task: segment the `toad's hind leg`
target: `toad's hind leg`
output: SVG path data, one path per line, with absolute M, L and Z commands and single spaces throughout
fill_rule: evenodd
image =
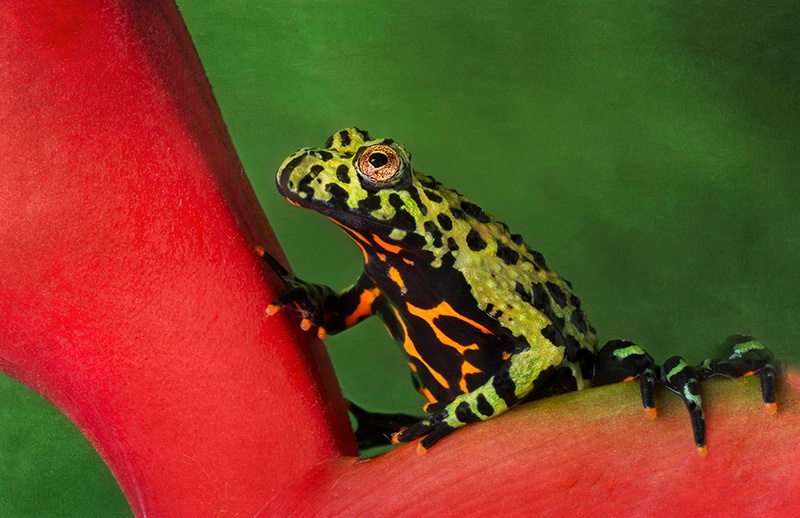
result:
M 700 364 L 697 370 L 701 379 L 705 379 L 715 376 L 724 376 L 728 379 L 756 375 L 760 377 L 762 397 L 767 413 L 772 414 L 777 413 L 777 407 L 775 387 L 776 369 L 773 363 L 773 354 L 762 343 L 750 336 L 744 335 L 734 335 L 727 338 L 722 345 L 726 357 L 720 360 L 716 359 L 707 359 Z
M 473 422 L 486 420 L 503 412 L 520 402 L 544 382 L 547 376 L 563 359 L 563 350 L 554 346 L 544 345 L 535 352 L 531 347 L 512 355 L 488 381 L 470 392 L 460 394 L 440 410 L 435 412 L 425 419 L 395 434 L 391 441 L 395 443 L 407 442 L 422 437 L 417 452 L 422 455 L 438 441 L 456 429 Z

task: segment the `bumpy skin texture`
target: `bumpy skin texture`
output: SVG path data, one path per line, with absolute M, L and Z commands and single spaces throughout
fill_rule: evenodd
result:
M 457 427 L 497 415 L 521 401 L 639 377 L 644 405 L 650 416 L 655 416 L 654 385 L 660 383 L 680 394 L 692 416 L 696 445 L 704 452 L 705 434 L 697 371 L 679 357 L 669 359 L 662 370 L 638 345 L 617 339 L 597 351 L 597 338 L 570 283 L 548 267 L 542 255 L 528 247 L 521 237 L 465 197 L 411 168 L 411 154 L 401 145 L 389 139 L 373 139 L 359 128 L 347 128 L 332 135 L 323 148 L 304 148 L 288 157 L 277 171 L 277 187 L 290 203 L 321 212 L 340 226 L 364 252 L 364 273 L 352 287 L 338 294 L 328 287 L 304 282 L 289 274 L 273 259 L 267 259 L 285 280 L 288 290 L 271 304 L 269 313 L 289 305 L 303 317 L 303 329 L 318 325 L 320 336 L 341 331 L 376 313 L 382 316 L 392 336 L 402 346 L 421 393 L 427 397 L 431 416 L 394 435 L 396 443 L 425 436 L 420 445 L 423 451 Z M 714 368 L 722 363 L 706 362 L 702 377 L 759 371 L 766 366 L 764 400 L 771 405 L 775 401 L 770 353 L 751 337 L 736 337 L 728 346 L 729 361 L 740 344 L 758 358 L 754 368 Z

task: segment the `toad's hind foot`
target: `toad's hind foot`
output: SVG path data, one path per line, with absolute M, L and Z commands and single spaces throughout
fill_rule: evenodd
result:
M 767 413 L 775 414 L 777 410 L 775 383 L 777 373 L 772 352 L 759 341 L 748 335 L 734 335 L 727 338 L 722 344 L 724 359 L 707 359 L 700 364 L 697 369 L 700 379 L 706 379 L 716 376 L 722 376 L 730 379 L 733 378 L 757 375 L 760 379 L 762 398 Z

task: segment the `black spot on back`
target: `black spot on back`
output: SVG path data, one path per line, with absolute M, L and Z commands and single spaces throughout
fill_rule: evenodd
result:
M 427 233 L 432 236 L 433 240 L 433 246 L 438 247 L 436 248 L 442 247 L 443 243 L 442 239 L 443 237 L 441 231 L 433 221 L 427 220 L 424 224 L 424 228 Z
M 416 222 L 413 216 L 404 210 L 400 210 L 390 221 L 390 223 L 399 229 L 408 231 L 409 234 L 413 234 L 418 237 L 424 242 L 424 238 L 413 232 L 416 228 Z
M 542 336 L 552 343 L 557 346 L 564 346 L 564 340 L 561 333 L 559 331 L 553 324 L 550 324 L 541 331 Z
M 350 207 L 346 204 L 349 194 L 347 191 L 337 184 L 326 184 L 326 191 L 330 193 L 332 197 L 327 203 L 343 211 L 348 211 Z
M 342 144 L 342 147 L 346 147 L 350 145 L 351 141 L 350 134 L 346 131 L 342 130 L 339 134 L 340 140 Z M 330 145 L 326 145 L 326 147 L 330 147 Z
M 450 217 L 445 214 L 441 213 L 437 215 L 437 220 L 442 229 L 446 231 L 450 231 L 453 227 L 453 223 Z
M 527 303 L 531 303 L 532 299 L 531 295 L 526 291 L 524 287 L 520 282 L 516 282 L 515 289 L 516 293 L 520 296 L 523 301 Z
M 519 257 L 519 253 L 507 246 L 499 242 L 496 254 L 502 260 L 508 265 L 514 265 L 518 263 Z
M 571 335 L 567 335 L 564 339 L 565 351 L 565 356 L 569 361 L 577 363 L 578 359 L 578 354 L 581 349 L 581 347 L 578 341 L 575 337 Z
M 531 254 L 536 264 L 542 268 L 543 269 L 548 269 L 546 262 L 544 257 L 540 252 L 531 250 Z
M 306 155 L 302 154 L 297 156 L 293 159 L 283 168 L 281 172 L 281 176 L 288 176 L 304 159 Z
M 412 231 L 416 229 L 416 222 L 413 216 L 406 211 L 404 204 L 400 196 L 396 193 L 391 193 L 388 199 L 390 204 L 394 207 L 396 212 L 394 217 L 393 217 L 388 221 L 397 228 L 408 231 Z M 422 236 L 417 236 L 423 239 Z
M 519 234 L 512 234 L 511 233 L 510 238 L 512 242 L 518 245 L 522 245 L 523 243 L 523 239 L 521 235 Z
M 323 161 L 327 161 L 332 159 L 333 157 L 332 153 L 329 152 L 324 150 L 318 150 L 314 153 Z
M 548 281 L 546 284 L 547 289 L 555 302 L 562 308 L 566 307 L 566 296 L 560 287 L 556 284 Z
M 586 333 L 589 328 L 585 318 L 585 313 L 581 309 L 575 308 L 571 315 L 571 321 L 574 327 L 581 333 Z
M 425 194 L 429 200 L 435 203 L 439 203 L 443 201 L 443 198 L 433 191 L 429 190 L 430 189 L 426 189 L 424 190 Z
M 420 211 L 423 216 L 427 215 L 428 207 L 422 202 L 418 191 L 416 187 L 410 186 L 407 191 L 416 204 Z
M 564 325 L 564 321 L 562 317 L 557 316 L 552 306 L 550 297 L 547 291 L 541 284 L 535 282 L 531 284 L 534 295 L 533 300 L 533 304 L 536 309 L 540 311 L 555 325 L 559 331 L 563 329 Z
M 310 184 L 314 179 L 312 175 L 305 175 L 299 182 L 297 187 L 297 191 L 300 192 L 306 193 L 309 198 L 313 199 L 315 192 L 313 188 Z
M 473 229 L 471 229 L 467 236 L 466 241 L 469 248 L 473 251 L 481 251 L 486 247 L 486 243 L 477 231 Z
M 369 192 L 365 199 L 359 201 L 358 208 L 365 211 L 371 212 L 380 208 L 382 203 L 380 198 L 377 194 Z
M 465 214 L 462 210 L 456 208 L 452 208 L 454 209 L 451 209 L 451 214 L 452 214 L 454 218 L 461 220 L 465 219 L 466 215 Z
M 452 237 L 448 237 L 447 241 L 448 249 L 451 251 L 455 251 L 459 249 L 457 243 Z
M 460 206 L 463 211 L 482 223 L 489 223 L 489 217 L 484 213 L 483 209 L 473 203 L 466 201 L 462 201 Z
M 349 168 L 344 164 L 340 164 L 337 169 L 336 174 L 338 180 L 344 183 L 350 183 L 350 178 L 348 174 Z

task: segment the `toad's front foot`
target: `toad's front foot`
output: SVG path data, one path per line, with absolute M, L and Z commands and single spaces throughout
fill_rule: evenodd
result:
M 267 316 L 276 315 L 282 308 L 288 308 L 301 318 L 300 326 L 303 331 L 307 331 L 313 327 L 317 327 L 317 334 L 320 339 L 324 339 L 327 335 L 325 324 L 326 316 L 324 312 L 325 305 L 333 293 L 331 289 L 325 286 L 308 283 L 296 277 L 279 263 L 273 256 L 259 248 L 258 252 L 265 261 L 282 280 L 286 290 L 272 301 L 266 309 Z

